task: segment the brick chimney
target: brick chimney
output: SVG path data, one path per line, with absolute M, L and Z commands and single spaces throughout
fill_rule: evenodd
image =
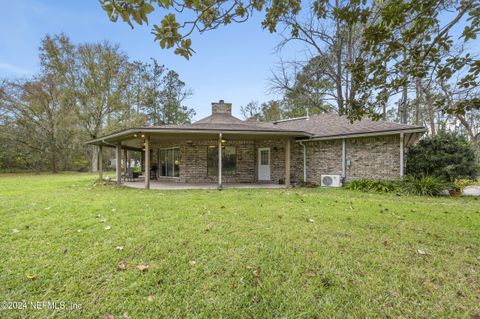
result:
M 231 115 L 232 111 L 232 103 L 225 103 L 224 100 L 220 100 L 219 102 L 212 102 L 212 114 L 226 114 Z

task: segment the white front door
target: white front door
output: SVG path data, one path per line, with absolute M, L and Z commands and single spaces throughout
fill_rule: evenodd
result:
M 271 158 L 270 153 L 270 148 L 259 148 L 258 151 L 258 180 L 261 181 L 270 181 L 270 162 Z

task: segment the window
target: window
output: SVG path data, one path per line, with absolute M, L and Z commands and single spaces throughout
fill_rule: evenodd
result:
M 160 161 L 161 165 L 160 176 L 169 177 L 179 177 L 179 148 L 174 148 L 170 149 L 160 149 Z
M 260 165 L 270 165 L 269 161 L 270 159 L 270 155 L 269 157 L 270 150 L 268 149 L 263 149 L 265 150 L 260 150 Z
M 234 175 L 236 172 L 236 146 L 222 146 L 222 175 Z M 218 176 L 218 147 L 214 146 L 209 146 L 207 156 L 207 171 L 209 176 Z

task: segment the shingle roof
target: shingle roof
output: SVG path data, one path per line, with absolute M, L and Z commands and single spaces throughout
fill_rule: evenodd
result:
M 221 113 L 216 113 L 190 124 L 171 125 L 151 126 L 147 127 L 150 129 L 167 130 L 184 130 L 231 131 L 246 131 L 291 132 L 303 132 L 303 129 L 297 130 L 295 129 L 283 128 L 271 122 L 245 121 L 237 118 L 229 114 Z
M 249 131 L 269 131 L 288 132 L 292 131 L 297 132 L 303 132 L 303 129 L 295 129 L 283 128 L 279 126 L 272 122 L 245 121 L 237 118 L 229 114 L 221 113 L 216 113 L 204 118 L 197 121 L 191 124 L 187 124 L 181 127 L 188 129 L 222 130 Z
M 327 113 L 325 114 L 317 115 L 295 119 L 275 122 L 275 126 L 284 129 L 305 131 L 311 134 L 316 138 L 363 134 L 405 130 L 414 129 L 424 129 L 424 127 L 396 123 L 383 121 L 374 121 L 367 118 L 351 123 L 346 116 L 340 116 L 334 113 Z
M 223 113 L 214 113 L 214 114 L 199 120 L 193 123 L 192 125 L 204 124 L 209 123 L 213 124 L 216 123 L 216 124 L 223 123 L 245 123 L 245 122 L 229 114 Z
M 181 133 L 192 132 L 228 132 L 243 133 L 276 134 L 283 135 L 287 134 L 293 136 L 307 138 L 337 138 L 342 136 L 367 134 L 372 133 L 383 133 L 387 134 L 393 131 L 412 130 L 425 131 L 426 129 L 422 127 L 383 121 L 373 121 L 369 119 L 365 119 L 351 123 L 347 117 L 331 113 L 281 121 L 273 122 L 243 121 L 228 114 L 214 114 L 191 124 L 171 125 L 140 127 L 136 127 L 113 133 L 85 143 L 94 143 L 114 138 L 118 138 L 139 132 L 173 133 L 177 132 Z

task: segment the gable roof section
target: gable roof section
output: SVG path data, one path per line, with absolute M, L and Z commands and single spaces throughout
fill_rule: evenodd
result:
M 209 124 L 226 124 L 245 123 L 245 121 L 243 121 L 229 114 L 225 113 L 215 113 L 208 116 L 193 123 L 192 125 Z
M 379 135 L 399 132 L 403 131 L 412 132 L 426 132 L 425 128 L 421 126 L 416 126 L 384 121 L 374 121 L 367 118 L 351 123 L 346 116 L 340 116 L 334 113 L 325 113 L 308 117 L 304 117 L 295 119 L 273 122 L 275 126 L 283 129 L 296 130 L 302 130 L 311 134 L 313 138 L 332 139 L 350 136 L 365 135 L 370 135 L 374 134 Z

